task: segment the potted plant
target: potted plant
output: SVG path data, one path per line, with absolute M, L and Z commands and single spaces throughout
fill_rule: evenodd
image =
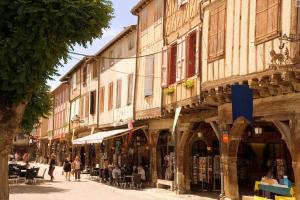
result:
M 175 88 L 170 86 L 171 87 L 166 88 L 165 90 L 165 94 L 170 95 L 174 94 L 175 90 Z
M 194 87 L 195 83 L 196 82 L 192 79 L 188 79 L 190 80 L 186 80 L 184 83 L 184 87 L 187 87 L 185 88 L 190 89 Z

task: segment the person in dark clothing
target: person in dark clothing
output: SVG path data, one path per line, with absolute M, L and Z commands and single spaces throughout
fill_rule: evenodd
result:
M 50 176 L 50 180 L 53 181 L 54 179 L 53 173 L 55 168 L 56 162 L 54 153 L 53 155 L 52 153 L 51 158 L 49 164 L 49 168 L 48 175 Z
M 71 162 L 67 159 L 65 159 L 63 167 L 63 169 L 65 176 L 66 181 L 70 181 L 71 167 Z

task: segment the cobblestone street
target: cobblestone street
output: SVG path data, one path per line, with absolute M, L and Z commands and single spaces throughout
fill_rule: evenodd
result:
M 178 199 L 183 200 L 187 199 L 192 200 L 202 200 L 216 199 L 217 195 L 209 197 L 201 197 L 198 195 L 177 195 L 173 192 L 167 190 L 161 189 L 155 189 L 153 188 L 141 190 L 133 190 L 121 189 L 110 186 L 93 181 L 88 180 L 84 175 L 81 182 L 77 182 L 73 181 L 69 182 L 65 181 L 63 176 L 61 174 L 61 167 L 56 167 L 55 172 L 55 181 L 53 182 L 48 181 L 50 176 L 45 175 L 46 181 L 35 185 L 25 185 L 24 183 L 17 185 L 11 186 L 10 192 L 11 194 L 10 199 L 13 200 L 62 200 L 70 199 L 75 200 L 98 199 L 115 200 L 133 200 L 169 200 Z

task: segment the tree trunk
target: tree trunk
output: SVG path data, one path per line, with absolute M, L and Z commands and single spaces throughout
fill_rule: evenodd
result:
M 2 150 L 4 151 L 0 151 L 0 186 L 0 199 L 3 200 L 8 200 L 9 198 L 9 192 L 8 175 L 8 151 L 6 150 Z M 0 140 L 2 139 L 0 134 Z
M 20 130 L 20 126 L 23 116 L 27 103 L 26 101 L 23 101 L 16 105 L 8 106 L 4 103 L 3 102 L 1 98 L 0 99 L 0 199 L 3 200 L 9 200 L 9 196 L 8 173 L 8 153 L 11 151 L 12 147 L 13 138 Z

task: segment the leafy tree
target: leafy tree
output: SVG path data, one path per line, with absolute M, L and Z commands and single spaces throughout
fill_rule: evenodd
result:
M 113 8 L 110 0 L 5 0 L 1 0 L 0 5 L 0 111 L 0 199 L 5 200 L 9 199 L 9 193 L 7 177 L 7 157 L 9 149 L 11 148 L 13 136 L 21 130 L 22 121 L 30 121 L 30 109 L 36 109 L 34 105 L 38 97 L 36 93 L 56 72 L 57 68 L 61 65 L 60 60 L 66 61 L 68 57 L 68 51 L 73 49 L 74 44 L 79 44 L 85 46 L 94 39 L 102 35 L 104 29 L 109 27 L 109 23 L 113 14 Z M 26 109 L 26 114 L 23 120 L 23 116 Z

